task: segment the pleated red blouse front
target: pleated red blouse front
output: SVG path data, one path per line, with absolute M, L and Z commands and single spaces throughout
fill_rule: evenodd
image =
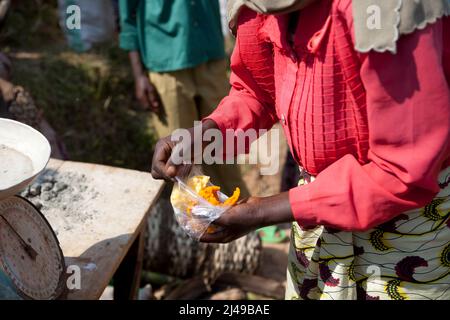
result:
M 443 41 L 450 36 L 448 18 L 442 19 L 422 30 L 402 37 L 398 42 L 398 54 L 378 53 L 359 54 L 354 49 L 354 43 L 351 0 L 330 1 L 322 0 L 301 11 L 292 44 L 288 40 L 289 15 L 262 16 L 245 9 L 240 13 L 236 47 L 232 57 L 231 92 L 209 118 L 215 121 L 223 132 L 227 129 L 271 128 L 277 121 L 281 123 L 293 155 L 300 165 L 317 178 L 313 183 L 290 190 L 290 199 L 295 218 L 302 225 L 325 225 L 347 230 L 364 230 L 390 220 L 400 213 L 427 204 L 439 190 L 437 174 L 448 165 L 449 151 L 450 115 L 449 71 L 450 41 Z

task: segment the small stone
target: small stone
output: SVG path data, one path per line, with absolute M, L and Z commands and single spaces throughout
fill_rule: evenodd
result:
M 41 195 L 41 199 L 44 201 L 49 201 L 53 198 L 51 193 L 49 192 L 43 192 Z
M 45 175 L 44 175 L 42 179 L 45 182 L 53 182 L 55 181 L 55 177 L 53 175 L 49 174 Z
M 29 189 L 29 194 L 32 196 L 38 196 L 41 192 L 41 185 L 39 184 L 33 184 Z
M 43 184 L 42 185 L 41 190 L 44 191 L 49 191 L 53 189 L 53 184 L 48 182 L 47 182 Z
M 138 300 L 152 300 L 153 296 L 153 289 L 151 285 L 149 284 L 148 284 L 143 288 L 139 289 L 138 294 Z
M 58 182 L 54 185 L 53 189 L 54 191 L 59 192 L 64 190 L 68 187 L 67 184 L 66 184 L 62 182 Z

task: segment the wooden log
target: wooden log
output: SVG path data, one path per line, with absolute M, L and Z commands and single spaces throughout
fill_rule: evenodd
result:
M 279 300 L 284 300 L 285 288 L 283 284 L 275 280 L 253 275 L 236 273 L 222 273 L 214 283 L 216 285 L 227 287 L 235 287 L 247 292 L 251 292 L 261 296 L 273 298 Z M 165 299 L 170 300 L 187 300 L 196 299 L 209 291 L 202 277 L 196 277 L 185 281 L 175 289 L 167 295 Z
M 206 285 L 203 277 L 199 276 L 200 277 L 195 277 L 185 281 L 172 291 L 165 297 L 165 300 L 191 300 L 199 298 L 200 296 L 209 291 Z
M 243 274 L 235 273 L 224 273 L 217 279 L 216 284 L 232 286 L 237 287 L 245 291 L 255 293 L 262 296 L 269 297 L 280 300 L 284 299 L 285 292 L 285 288 L 283 284 L 275 280 L 261 277 L 260 276 Z

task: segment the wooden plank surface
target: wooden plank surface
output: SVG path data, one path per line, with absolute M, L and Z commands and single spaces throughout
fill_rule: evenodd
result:
M 52 212 L 48 210 L 43 212 L 56 232 L 66 261 L 66 266 L 78 266 L 81 271 L 81 289 L 68 292 L 67 299 L 98 299 L 110 281 L 133 242 L 139 234 L 145 222 L 148 212 L 161 191 L 164 183 L 153 179 L 149 173 L 91 164 L 62 161 L 52 159 L 46 168 L 59 174 L 68 173 L 74 173 L 85 178 L 85 183 L 89 186 L 88 190 L 82 190 L 85 194 L 77 200 L 76 207 L 80 209 L 70 212 Z

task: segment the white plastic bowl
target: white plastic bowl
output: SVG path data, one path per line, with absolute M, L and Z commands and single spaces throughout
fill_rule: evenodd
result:
M 40 133 L 31 127 L 19 122 L 7 119 L 0 118 L 0 200 L 7 198 L 20 192 L 28 186 L 45 168 L 50 158 L 51 150 L 50 144 L 46 138 Z

